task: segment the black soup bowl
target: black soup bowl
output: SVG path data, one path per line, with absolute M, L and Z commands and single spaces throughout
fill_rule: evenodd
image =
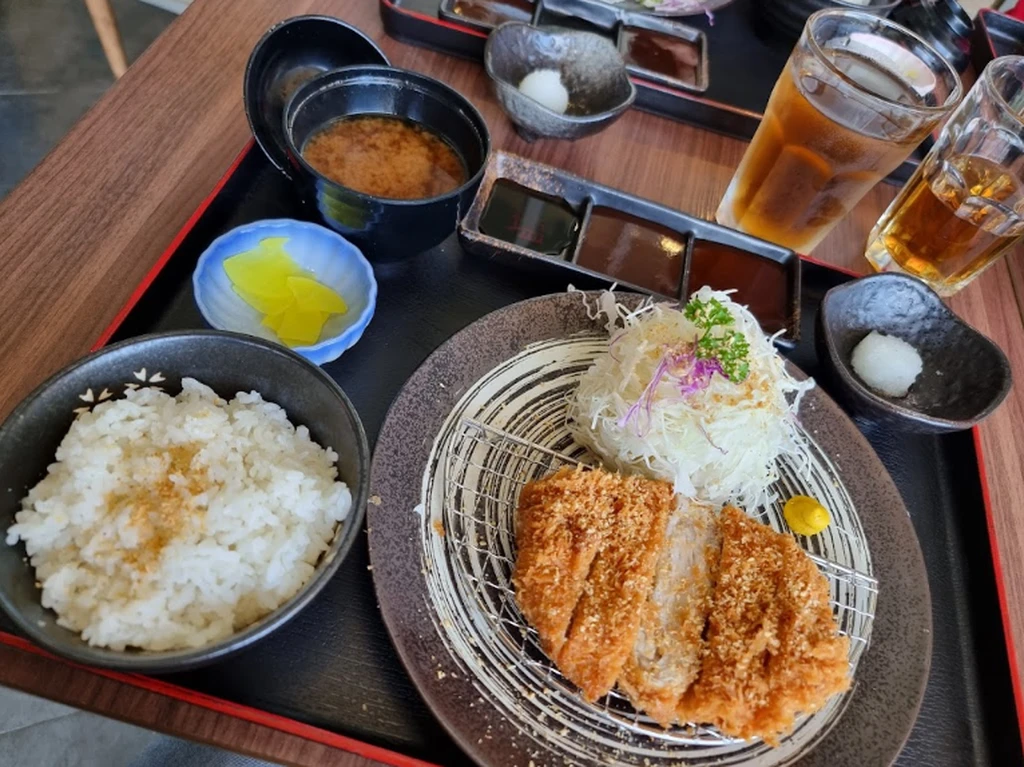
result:
M 203 330 L 141 336 L 112 346 L 71 364 L 40 385 L 20 403 L 0 428 L 0 605 L 24 634 L 53 653 L 80 663 L 135 672 L 152 673 L 181 671 L 219 660 L 263 638 L 297 615 L 327 584 L 362 533 L 369 481 L 369 451 L 364 431 L 354 407 L 336 383 L 320 368 L 280 345 L 242 334 Z M 308 427 L 312 439 L 322 446 L 330 446 L 338 454 L 337 477 L 349 486 L 353 505 L 304 586 L 280 607 L 228 637 L 194 649 L 162 651 L 116 650 L 88 645 L 79 634 L 56 624 L 56 614 L 42 606 L 34 571 L 27 559 L 24 543 L 10 546 L 3 541 L 27 491 L 45 477 L 58 447 L 73 422 L 76 408 L 94 406 L 105 390 L 119 400 L 128 386 L 159 385 L 172 396 L 181 392 L 181 378 L 196 377 L 223 398 L 233 398 L 237 392 L 256 390 L 266 400 L 283 406 L 291 423 Z
M 285 108 L 284 127 L 294 178 L 306 199 L 317 208 L 326 223 L 360 247 L 369 260 L 377 262 L 401 261 L 436 246 L 455 231 L 458 221 L 468 211 L 481 180 L 490 148 L 490 138 L 486 123 L 474 106 L 463 96 L 440 81 L 415 72 L 380 66 L 351 66 L 321 75 L 298 88 Z M 309 138 L 333 121 L 357 115 L 396 116 L 424 126 L 446 141 L 464 163 L 467 179 L 460 187 L 442 195 L 421 199 L 393 199 L 373 197 L 342 186 L 314 170 L 302 156 L 302 150 Z

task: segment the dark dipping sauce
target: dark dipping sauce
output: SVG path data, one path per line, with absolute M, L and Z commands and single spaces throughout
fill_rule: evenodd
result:
M 412 121 L 393 116 L 359 115 L 335 120 L 311 135 L 302 149 L 302 156 L 317 173 L 344 187 L 374 197 L 390 199 L 419 199 L 435 197 L 455 190 L 467 181 L 466 168 L 459 156 L 447 142 L 428 128 Z
M 451 12 L 455 14 L 482 24 L 496 26 L 508 21 L 530 22 L 533 14 L 533 0 L 456 0 L 451 6 Z
M 687 236 L 646 220 L 606 207 L 594 207 L 576 261 L 578 265 L 669 297 L 678 297 L 683 272 L 685 247 Z
M 622 29 L 620 47 L 626 63 L 692 85 L 697 85 L 697 70 L 699 63 L 699 49 L 694 43 L 663 33 L 627 26 Z
M 736 302 L 747 305 L 759 322 L 765 332 L 770 334 L 787 327 L 790 294 L 787 268 L 783 264 L 753 253 L 717 243 L 698 239 L 694 241 L 687 291 L 691 293 L 706 284 L 717 290 L 736 289 L 732 297 Z
M 505 179 L 498 179 L 494 185 L 479 224 L 480 231 L 484 234 L 531 250 L 544 255 L 565 258 L 574 245 L 580 226 L 579 216 L 565 200 L 538 192 Z

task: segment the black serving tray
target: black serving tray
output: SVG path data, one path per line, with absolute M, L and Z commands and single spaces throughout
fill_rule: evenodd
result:
M 705 16 L 689 16 L 679 21 L 703 32 L 706 37 L 709 79 L 707 89 L 702 92 L 692 92 L 631 75 L 637 90 L 636 107 L 658 115 L 686 122 L 730 136 L 750 140 L 760 122 L 771 92 L 792 50 L 793 42 L 760 29 L 755 18 L 755 6 L 761 0 L 737 0 L 715 12 L 713 25 Z M 486 31 L 439 16 L 441 0 L 378 0 L 385 31 L 395 39 L 481 62 L 487 35 Z M 928 140 L 885 180 L 900 184 L 910 178 L 932 143 Z M 543 15 L 541 22 L 568 25 L 601 33 L 615 41 L 615 32 L 605 26 L 557 15 Z
M 452 766 L 468 763 L 421 700 L 392 647 L 377 606 L 365 543 L 356 545 L 336 576 L 297 618 L 242 653 L 200 670 L 157 678 L 114 674 L 122 681 L 400 765 L 410 765 L 410 756 Z M 934 650 L 929 681 L 919 719 L 897 764 L 906 766 L 988 764 L 1004 766 L 1022 764 L 1021 744 L 985 514 L 986 504 L 972 432 L 940 436 L 904 434 L 859 423 L 900 488 L 920 538 L 931 585 L 934 622 Z M 416 366 L 452 334 L 488 312 L 521 299 L 567 289 L 564 271 L 528 272 L 464 254 L 454 236 L 440 246 L 404 264 L 376 268 L 379 290 L 376 314 L 360 343 L 323 368 L 340 383 L 358 410 L 373 445 L 390 404 Z M 214 238 L 235 226 L 263 218 L 292 217 L 312 220 L 313 214 L 300 206 L 288 182 L 253 145 L 185 231 L 120 322 L 104 340 L 117 341 L 148 332 L 199 327 L 203 324 L 192 297 L 191 274 L 200 254 Z M 786 354 L 812 376 L 819 373 L 814 343 L 814 317 L 824 292 L 851 277 L 810 261 L 803 261 L 802 342 Z M 27 647 L 5 616 L 0 618 L 0 641 L 19 647 Z M 391 753 L 364 749 L 363 744 L 385 747 Z

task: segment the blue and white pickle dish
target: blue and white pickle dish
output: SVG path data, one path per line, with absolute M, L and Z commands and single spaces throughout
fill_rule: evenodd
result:
M 293 347 L 294 351 L 316 364 L 321 365 L 336 359 L 359 340 L 374 314 L 377 294 L 377 285 L 372 268 L 359 249 L 339 234 L 319 225 L 290 219 L 268 219 L 240 226 L 215 239 L 200 257 L 193 274 L 193 291 L 197 306 L 205 321 L 213 328 L 244 333 L 279 343 L 280 339 L 272 329 L 263 324 L 264 315 L 244 300 L 234 288 L 224 266 L 226 259 L 257 248 L 268 238 L 287 238 L 283 246 L 286 253 L 297 266 L 306 271 L 320 283 L 332 289 L 344 299 L 348 310 L 342 314 L 332 314 L 327 320 L 315 344 Z

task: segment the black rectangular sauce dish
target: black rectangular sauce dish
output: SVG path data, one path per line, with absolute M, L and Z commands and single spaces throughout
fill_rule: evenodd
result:
M 458 230 L 461 244 L 469 253 L 512 262 L 528 269 L 539 261 L 559 266 L 580 280 L 579 287 L 606 287 L 612 284 L 651 295 L 681 301 L 704 284 L 718 290 L 735 289 L 734 299 L 748 305 L 767 333 L 783 332 L 777 341 L 785 346 L 797 342 L 800 336 L 801 261 L 793 251 L 541 164 L 501 151 L 491 154 L 478 194 Z

